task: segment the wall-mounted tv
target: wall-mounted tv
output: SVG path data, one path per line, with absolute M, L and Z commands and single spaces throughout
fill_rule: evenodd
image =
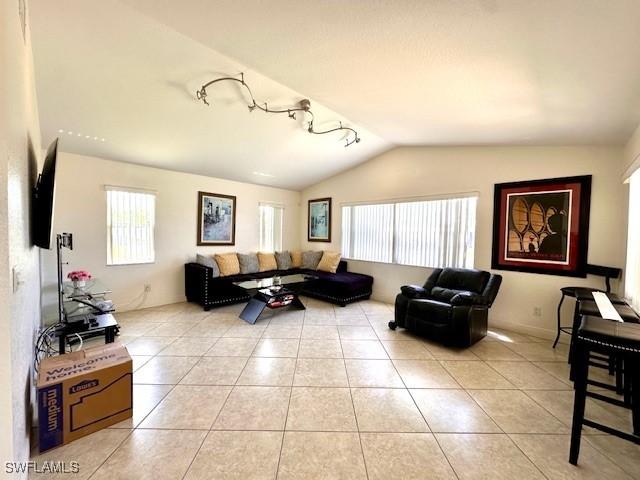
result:
M 52 241 L 52 232 L 53 216 L 55 197 L 55 180 L 58 139 L 55 139 L 47 150 L 42 171 L 38 178 L 34 193 L 32 216 L 33 226 L 32 230 L 33 238 L 33 244 L 44 249 L 50 249 Z

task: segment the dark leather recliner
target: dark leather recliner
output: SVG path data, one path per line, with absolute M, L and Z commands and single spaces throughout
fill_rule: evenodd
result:
M 395 307 L 395 321 L 388 324 L 393 331 L 398 326 L 405 328 L 447 344 L 463 347 L 468 347 L 487 335 L 488 311 L 496 297 L 502 281 L 502 276 L 485 271 L 453 268 L 435 269 L 422 287 L 413 285 L 403 286 L 396 298 Z

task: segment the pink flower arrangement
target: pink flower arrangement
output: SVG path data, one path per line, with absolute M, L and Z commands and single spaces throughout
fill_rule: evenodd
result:
M 70 272 L 67 274 L 67 278 L 73 281 L 84 281 L 88 280 L 92 278 L 91 274 L 89 272 L 82 270 L 78 270 L 80 271 L 74 271 Z

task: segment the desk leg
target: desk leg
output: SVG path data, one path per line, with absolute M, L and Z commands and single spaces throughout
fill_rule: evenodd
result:
M 574 405 L 571 436 L 569 462 L 573 465 L 577 465 L 580 450 L 581 436 L 585 410 L 589 361 L 589 350 L 581 342 L 576 342 L 572 368 L 575 373 L 575 384 Z
M 629 381 L 631 390 L 630 397 L 631 402 L 633 434 L 640 437 L 640 364 L 639 366 L 637 360 L 630 356 L 624 360 L 624 366 L 628 369 L 625 372 L 625 383 Z
M 561 332 L 561 309 L 565 296 L 564 292 L 563 294 L 562 292 L 562 296 L 557 308 L 557 335 L 553 344 L 553 348 L 555 349 L 559 340 Z
M 59 354 L 62 355 L 66 353 L 66 333 L 62 332 L 59 335 Z
M 113 327 L 109 327 L 105 328 L 105 343 L 113 343 L 115 340 L 115 331 L 116 327 L 114 325 Z

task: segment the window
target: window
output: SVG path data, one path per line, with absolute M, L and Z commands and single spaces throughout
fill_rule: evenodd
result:
M 264 203 L 260 203 L 259 207 L 260 241 L 260 251 L 265 252 L 274 252 L 282 249 L 282 238 L 283 218 L 284 208 L 280 205 Z
M 636 311 L 640 311 L 640 224 L 638 220 L 640 217 L 640 169 L 634 172 L 630 178 L 628 225 L 627 258 L 625 273 L 625 297 Z
M 150 263 L 155 261 L 154 238 L 155 216 L 155 202 L 156 196 L 154 192 L 106 186 L 107 196 L 107 265 L 114 265 Z
M 465 196 L 467 197 L 414 201 L 393 202 L 365 205 L 347 205 L 342 207 L 342 252 L 344 257 L 352 259 L 429 267 L 455 267 L 472 268 L 474 263 L 475 224 L 477 196 Z

